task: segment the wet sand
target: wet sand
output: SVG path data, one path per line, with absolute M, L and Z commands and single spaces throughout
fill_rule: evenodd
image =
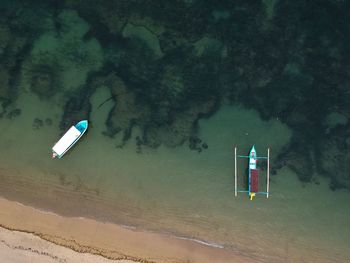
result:
M 4 251 L 4 257 L 13 258 L 18 257 L 17 263 L 26 254 L 36 258 L 41 256 L 45 262 L 55 257 L 60 260 L 67 259 L 79 259 L 88 258 L 84 263 L 95 258 L 93 256 L 87 257 L 83 254 L 79 255 L 70 251 L 45 243 L 37 237 L 71 249 L 77 252 L 102 256 L 109 259 L 118 260 L 132 260 L 138 262 L 240 262 L 259 262 L 255 260 L 222 248 L 214 247 L 192 241 L 159 234 L 128 229 L 114 224 L 100 222 L 84 218 L 68 218 L 50 212 L 46 212 L 15 202 L 0 198 L 0 218 L 1 226 L 0 231 L 1 235 L 0 252 Z M 3 228 L 29 233 L 33 235 L 24 235 L 20 233 L 8 231 Z M 108 262 L 98 258 L 95 262 Z
M 126 260 L 110 260 L 99 256 L 86 253 L 79 253 L 67 248 L 55 244 L 42 239 L 32 234 L 16 231 L 11 231 L 4 228 L 0 228 L 0 253 L 2 262 L 13 263 L 24 263 L 28 262 L 45 263 L 50 263 L 54 262 L 57 263 L 75 262 L 98 263 L 109 263 L 113 262 L 124 263 L 131 263 L 136 261 Z

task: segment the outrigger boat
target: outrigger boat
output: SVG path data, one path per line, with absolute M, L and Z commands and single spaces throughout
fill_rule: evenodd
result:
M 262 156 L 258 157 L 255 148 L 255 146 L 253 145 L 248 156 L 238 155 L 237 154 L 237 147 L 234 147 L 235 163 L 235 195 L 236 197 L 238 192 L 245 192 L 249 194 L 250 200 L 254 200 L 253 199 L 257 194 L 266 195 L 267 199 L 269 196 L 269 181 L 270 171 L 269 173 L 270 165 L 269 159 L 270 153 L 270 149 L 268 148 L 267 152 L 267 156 Z M 237 187 L 237 158 L 249 158 L 248 173 L 248 190 L 238 190 Z M 259 170 L 257 164 L 259 159 L 267 159 L 266 192 L 259 192 Z
M 62 158 L 65 153 L 79 140 L 86 131 L 88 127 L 88 122 L 87 120 L 83 120 L 72 126 L 63 136 L 52 148 L 52 158 Z

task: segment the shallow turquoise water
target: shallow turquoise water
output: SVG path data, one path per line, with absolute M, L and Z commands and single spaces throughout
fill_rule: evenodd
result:
M 223 106 L 220 111 L 211 118 L 200 121 L 200 137 L 209 145 L 208 149 L 200 153 L 189 150 L 187 146 L 172 148 L 145 149 L 142 153 L 136 153 L 136 146 L 131 139 L 123 149 L 115 148 L 113 140 L 101 134 L 104 129 L 103 120 L 108 111 L 108 104 L 105 110 L 96 111 L 96 104 L 109 94 L 101 89 L 90 99 L 94 106 L 91 119 L 93 124 L 88 133 L 64 158 L 57 160 L 50 159 L 50 149 L 58 137 L 57 121 L 55 110 L 28 93 L 24 93 L 19 101 L 24 113 L 15 120 L 1 120 L 0 125 L 2 135 L 0 139 L 2 165 L 2 177 L 6 173 L 8 177 L 2 180 L 1 188 L 5 196 L 16 199 L 16 192 L 20 201 L 69 215 L 93 217 L 155 231 L 163 231 L 181 236 L 203 240 L 215 243 L 272 261 L 282 257 L 291 258 L 293 262 L 297 262 L 295 253 L 312 257 L 331 253 L 336 260 L 348 257 L 347 252 L 342 250 L 350 241 L 348 224 L 350 216 L 348 209 L 349 193 L 340 191 L 334 192 L 329 190 L 326 180 L 322 180 L 320 185 L 308 184 L 304 185 L 299 182 L 296 175 L 286 169 L 280 170 L 277 175 L 271 177 L 271 194 L 269 199 L 260 196 L 250 203 L 246 195 L 241 194 L 235 199 L 233 189 L 233 145 L 237 145 L 241 153 L 246 153 L 254 142 L 259 153 L 270 146 L 273 159 L 290 138 L 290 131 L 277 120 L 266 122 L 261 121 L 256 112 L 236 106 Z M 36 130 L 31 129 L 31 120 L 35 117 L 53 117 L 53 125 Z M 239 161 L 239 173 L 243 175 L 245 163 Z M 32 189 L 37 185 L 42 192 L 26 189 L 26 181 Z M 13 181 L 13 185 L 5 184 Z

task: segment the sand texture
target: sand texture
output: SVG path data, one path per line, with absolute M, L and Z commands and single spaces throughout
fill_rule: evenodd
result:
M 21 232 L 8 230 L 4 228 L 0 228 L 0 253 L 2 262 L 13 263 L 24 263 L 28 262 L 45 263 L 57 262 L 62 263 L 75 262 L 98 263 L 118 262 L 119 263 L 131 263 L 135 261 L 121 260 L 116 261 L 107 259 L 100 256 L 88 254 L 89 253 L 79 253 L 72 250 L 52 243 L 44 240 L 32 234 Z
M 110 259 L 119 260 L 131 260 L 139 262 L 242 262 L 257 262 L 228 250 L 209 246 L 188 240 L 171 237 L 166 235 L 137 231 L 108 223 L 104 223 L 84 218 L 73 218 L 63 217 L 52 213 L 44 212 L 22 204 L 0 198 L 0 218 L 1 226 L 8 229 L 22 231 L 28 233 L 19 233 L 1 229 L 1 244 L 0 248 L 5 258 L 17 262 L 21 262 L 22 257 L 27 259 L 31 256 L 35 262 L 50 262 L 49 260 L 57 260 L 52 262 L 91 262 L 109 262 L 96 257 L 100 255 Z M 72 250 L 53 245 L 42 240 L 47 240 L 59 245 L 72 249 Z M 77 252 L 90 254 L 84 254 L 77 255 Z M 95 258 L 91 254 L 95 254 Z

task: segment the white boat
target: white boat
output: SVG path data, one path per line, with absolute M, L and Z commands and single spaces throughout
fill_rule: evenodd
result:
M 88 127 L 88 121 L 86 120 L 82 120 L 75 125 L 70 128 L 63 136 L 52 148 L 52 158 L 62 158 L 65 153 L 79 140 L 86 131 Z

